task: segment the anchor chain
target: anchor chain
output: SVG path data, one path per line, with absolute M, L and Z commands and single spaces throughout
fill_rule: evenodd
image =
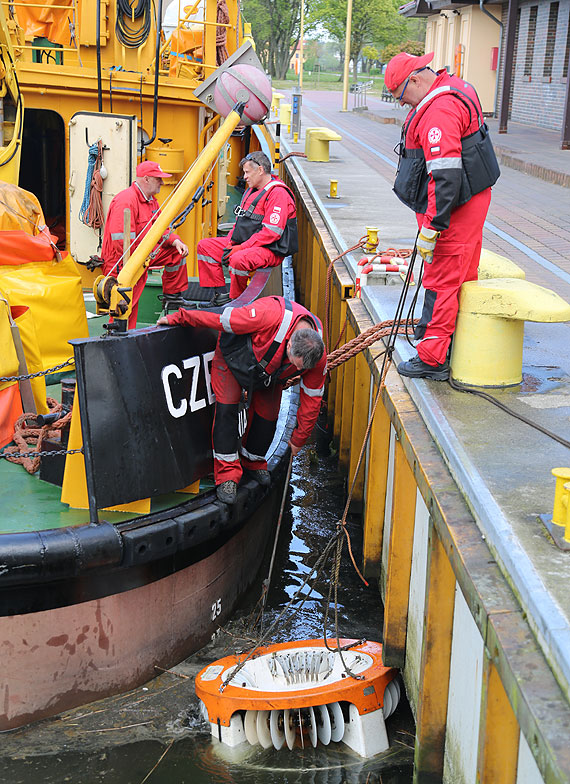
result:
M 11 376 L 0 376 L 0 383 L 34 379 L 43 376 L 58 372 L 60 370 L 75 363 L 75 359 L 72 357 L 64 362 L 45 370 L 35 372 L 21 375 Z

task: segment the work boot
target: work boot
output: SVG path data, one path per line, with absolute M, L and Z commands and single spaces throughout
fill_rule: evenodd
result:
M 161 300 L 168 309 L 181 308 L 188 309 L 192 309 L 196 308 L 196 304 L 191 300 L 188 299 L 184 296 L 185 292 L 181 292 L 174 294 L 169 294 L 163 293 L 160 298 Z
M 433 380 L 444 381 L 449 378 L 449 365 L 447 361 L 442 364 L 434 365 L 430 365 L 422 361 L 418 355 L 417 355 L 410 360 L 402 362 L 397 366 L 397 370 L 400 375 L 415 378 L 423 378 Z
M 221 307 L 230 303 L 231 299 L 227 292 L 216 292 L 210 301 L 206 303 L 202 303 L 199 305 L 199 309 L 207 309 L 212 308 Z
M 217 499 L 226 504 L 231 505 L 236 504 L 237 492 L 237 483 L 231 479 L 216 486 Z
M 266 487 L 270 486 L 271 482 L 271 477 L 269 471 L 266 469 L 248 469 L 248 472 L 261 486 Z

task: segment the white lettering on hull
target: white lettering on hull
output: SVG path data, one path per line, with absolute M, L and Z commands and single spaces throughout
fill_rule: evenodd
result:
M 173 418 L 182 418 L 188 411 L 193 412 L 198 411 L 214 402 L 215 398 L 211 385 L 211 364 L 214 354 L 213 350 L 204 354 L 184 359 L 182 363 L 183 370 L 192 372 L 190 394 L 188 400 L 184 397 L 175 402 L 171 385 L 173 379 L 183 379 L 183 371 L 175 364 L 166 365 L 161 372 L 161 378 L 168 410 Z M 203 367 L 207 396 L 207 400 L 203 398 L 197 398 L 200 373 Z

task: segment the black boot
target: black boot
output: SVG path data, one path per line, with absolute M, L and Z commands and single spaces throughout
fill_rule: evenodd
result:
M 216 486 L 217 499 L 226 504 L 231 505 L 236 504 L 237 494 L 237 483 L 231 479 Z
M 198 307 L 200 309 L 204 309 L 222 307 L 230 303 L 231 299 L 227 292 L 216 292 L 210 301 L 206 303 L 201 303 Z
M 410 360 L 402 362 L 397 366 L 397 370 L 400 375 L 413 378 L 423 378 L 433 380 L 444 381 L 449 378 L 449 365 L 447 361 L 442 364 L 436 365 L 430 365 L 422 361 L 418 355 L 417 355 Z

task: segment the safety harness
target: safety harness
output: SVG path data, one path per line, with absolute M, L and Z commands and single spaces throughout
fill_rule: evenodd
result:
M 249 392 L 257 389 L 266 388 L 277 382 L 281 372 L 281 367 L 277 368 L 272 374 L 267 373 L 267 368 L 286 337 L 294 318 L 292 304 L 289 300 L 284 299 L 285 308 L 281 322 L 272 342 L 262 358 L 258 360 L 254 354 L 251 334 L 222 333 L 219 342 L 221 352 L 228 367 L 240 385 Z M 309 313 L 302 313 L 302 318 L 310 322 L 315 330 L 319 332 L 319 328 Z
M 258 194 L 248 207 L 244 209 L 239 205 L 233 210 L 237 218 L 231 238 L 233 244 L 242 244 L 254 234 L 262 230 L 264 214 L 253 211 L 259 202 L 267 196 L 269 190 L 273 187 L 281 187 L 286 189 L 294 201 L 294 196 L 290 189 L 283 183 L 277 180 L 271 180 Z M 265 247 L 277 254 L 284 257 L 296 253 L 298 249 L 298 234 L 296 217 L 291 217 L 287 221 L 282 234 L 273 242 Z M 243 201 L 251 194 L 252 188 L 244 193 Z
M 444 85 L 426 96 L 416 108 L 402 128 L 402 133 L 398 151 L 399 161 L 393 190 L 401 201 L 417 213 L 426 213 L 428 205 L 428 171 L 423 148 L 406 148 L 406 134 L 417 112 L 429 103 L 442 95 L 452 95 L 463 103 L 468 109 L 471 123 L 472 114 L 469 102 L 474 106 L 480 125 L 476 131 L 462 138 L 462 166 L 460 192 L 455 206 L 459 206 L 469 201 L 473 196 L 494 185 L 500 175 L 500 170 L 489 134 L 488 128 L 476 103 L 468 94 L 450 85 Z

